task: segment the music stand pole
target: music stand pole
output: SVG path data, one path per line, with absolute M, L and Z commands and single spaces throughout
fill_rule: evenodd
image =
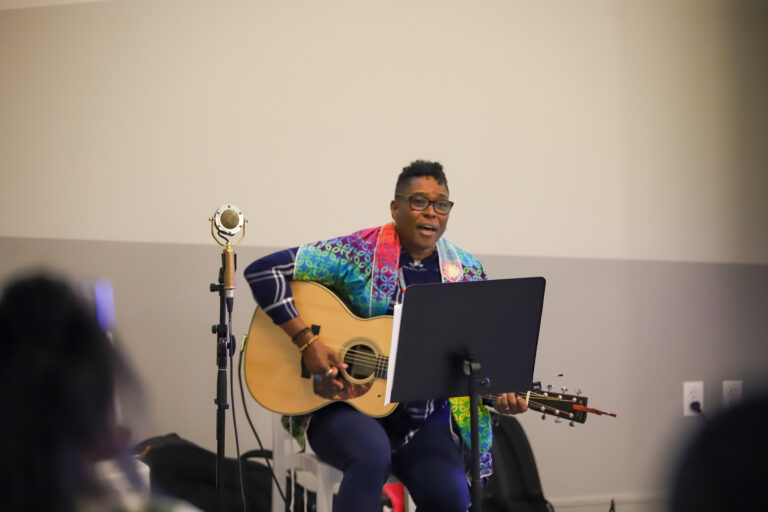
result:
M 463 373 L 467 376 L 468 386 L 468 394 L 470 398 L 470 425 L 471 439 L 472 481 L 471 490 L 472 512 L 482 512 L 482 501 L 483 483 L 480 475 L 479 422 L 479 386 L 488 384 L 488 379 L 476 378 L 475 372 L 479 371 L 481 367 L 480 363 L 474 362 L 472 353 L 466 353 L 463 363 Z

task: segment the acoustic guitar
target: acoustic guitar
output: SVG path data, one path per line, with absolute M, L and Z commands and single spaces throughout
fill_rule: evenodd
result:
M 300 315 L 325 344 L 335 349 L 348 368 L 340 370 L 346 387 L 339 391 L 327 380 L 310 375 L 302 361 L 302 355 L 282 331 L 260 307 L 254 312 L 246 342 L 244 366 L 248 389 L 256 401 L 265 408 L 277 413 L 290 415 L 307 414 L 335 401 L 344 401 L 371 417 L 382 417 L 392 413 L 397 403 L 384 404 L 393 317 L 388 315 L 366 319 L 355 316 L 334 293 L 318 283 L 294 280 L 291 284 L 295 305 Z M 530 409 L 579 423 L 585 423 L 587 412 L 610 414 L 588 408 L 586 397 L 549 392 L 533 389 L 519 394 L 526 396 Z M 483 399 L 493 401 L 496 396 L 484 395 Z

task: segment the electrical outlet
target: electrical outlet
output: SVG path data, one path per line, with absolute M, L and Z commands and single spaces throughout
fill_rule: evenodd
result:
M 741 401 L 742 395 L 742 380 L 725 380 L 723 383 L 723 405 L 727 406 L 732 405 Z
M 691 403 L 698 402 L 702 410 L 704 409 L 703 394 L 703 381 L 685 381 L 683 388 L 684 393 L 683 398 L 683 416 L 695 416 L 699 414 L 692 409 L 691 408 Z

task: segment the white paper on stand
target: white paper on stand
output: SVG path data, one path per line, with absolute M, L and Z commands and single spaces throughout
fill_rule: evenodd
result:
M 402 304 L 397 304 L 394 306 L 393 317 L 393 324 L 389 358 L 388 361 L 385 395 L 385 405 L 391 403 L 391 395 L 395 371 L 395 365 L 398 343 L 402 310 Z

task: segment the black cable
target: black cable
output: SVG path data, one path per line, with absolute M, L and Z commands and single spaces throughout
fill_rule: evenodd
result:
M 217 226 L 216 229 L 217 232 L 222 239 L 225 240 L 226 243 L 230 243 L 229 238 L 228 239 L 229 234 L 224 232 Z
M 240 454 L 239 440 L 235 410 L 233 371 L 233 366 L 232 357 L 229 357 L 230 397 L 232 417 L 233 419 L 234 435 L 235 439 L 238 464 L 238 470 L 241 494 L 243 505 L 243 511 L 247 512 L 247 506 L 245 494 L 245 489 L 243 477 L 242 462 Z M 232 315 L 230 309 L 228 326 L 229 344 L 233 347 L 235 342 L 232 332 Z M 227 349 L 229 355 L 229 345 Z
M 254 426 L 250 417 L 246 403 L 242 378 L 243 348 L 240 351 L 238 362 L 238 376 L 240 388 L 241 399 L 245 415 L 262 453 L 265 454 L 266 452 L 257 431 Z M 281 498 L 288 508 L 290 505 L 286 496 L 281 487 L 280 483 L 275 474 L 271 464 L 267 455 L 263 455 L 264 459 L 279 493 Z M 246 337 L 246 344 L 249 340 Z
M 698 415 L 702 417 L 702 419 L 706 420 L 706 415 L 704 414 L 699 401 L 694 401 L 689 404 L 690 409 Z

